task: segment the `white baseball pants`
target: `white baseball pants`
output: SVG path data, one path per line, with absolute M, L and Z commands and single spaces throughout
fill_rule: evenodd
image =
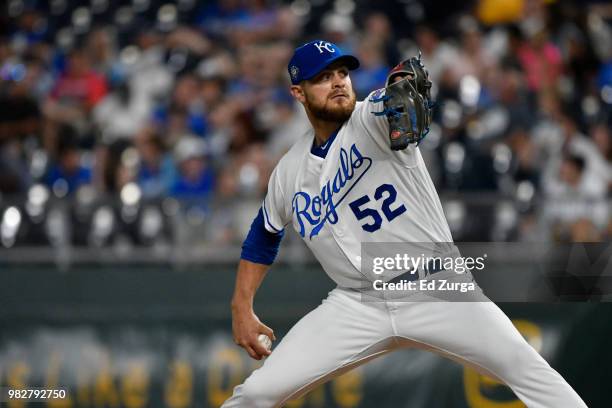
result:
M 287 333 L 261 367 L 253 372 L 242 385 L 235 387 L 233 395 L 221 407 L 258 408 L 280 407 L 289 400 L 301 396 L 320 384 L 348 370 L 386 353 L 405 347 L 420 347 L 435 352 L 476 369 L 507 384 L 528 408 L 578 408 L 587 406 L 578 395 L 567 383 L 526 341 L 503 312 L 478 290 L 469 295 L 471 299 L 480 301 L 460 302 L 427 301 L 423 302 L 393 302 L 389 301 L 363 302 L 359 291 L 336 287 L 320 306 L 306 315 Z

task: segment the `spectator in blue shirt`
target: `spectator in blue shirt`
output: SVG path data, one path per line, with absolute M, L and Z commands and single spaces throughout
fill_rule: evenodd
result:
M 171 195 L 180 199 L 202 199 L 207 200 L 213 191 L 214 187 L 214 174 L 207 161 L 207 147 L 206 143 L 203 139 L 192 136 L 188 136 L 181 139 L 177 145 L 175 151 L 175 155 L 178 165 L 178 172 L 171 189 Z
M 136 146 L 138 150 L 140 158 L 140 163 L 137 171 L 136 178 L 142 192 L 144 198 L 158 198 L 167 194 L 170 190 L 176 177 L 176 169 L 174 161 L 170 154 L 167 153 L 160 137 L 149 129 L 146 129 L 136 137 Z
M 50 166 L 45 177 L 45 183 L 55 191 L 56 195 L 68 195 L 75 192 L 82 185 L 91 183 L 92 177 L 92 172 L 90 168 L 82 163 L 81 153 L 78 147 L 74 131 L 69 127 L 65 127 L 60 134 L 58 148 L 57 159 Z

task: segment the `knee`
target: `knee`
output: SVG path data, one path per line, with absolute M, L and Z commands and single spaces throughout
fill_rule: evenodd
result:
M 504 346 L 499 348 L 500 352 L 497 356 L 496 361 L 496 370 L 500 376 L 510 380 L 517 376 L 523 378 L 531 377 L 539 370 L 549 368 L 548 364 L 531 345 L 522 339 L 517 339 Z
M 273 406 L 273 403 L 268 393 L 270 388 L 263 386 L 250 378 L 245 381 L 243 388 L 243 404 L 242 406 L 252 408 L 269 408 Z
M 256 377 L 251 376 L 242 384 L 236 387 L 234 391 L 234 395 L 229 399 L 223 407 L 227 407 L 254 408 L 272 408 L 278 403 L 277 398 L 273 391 L 273 387 L 268 384 L 267 386 L 258 381 Z

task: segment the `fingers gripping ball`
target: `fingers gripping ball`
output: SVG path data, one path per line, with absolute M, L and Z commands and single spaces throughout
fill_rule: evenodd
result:
M 258 342 L 264 347 L 268 350 L 271 350 L 272 345 L 272 341 L 271 340 L 267 335 L 263 334 L 259 334 L 258 338 Z
M 400 63 L 392 70 L 387 78 L 385 94 L 382 98 L 372 100 L 372 102 L 383 102 L 384 110 L 374 114 L 380 116 L 385 115 L 389 123 L 389 137 L 392 150 L 402 150 L 412 143 L 419 143 L 425 136 L 429 130 L 432 118 L 432 105 L 430 91 L 432 84 L 428 77 L 428 73 L 423 64 L 420 56 L 413 57 Z

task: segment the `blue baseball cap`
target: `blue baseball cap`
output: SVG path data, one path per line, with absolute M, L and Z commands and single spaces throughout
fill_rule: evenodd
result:
M 298 85 L 301 81 L 309 79 L 315 76 L 333 62 L 343 60 L 349 70 L 357 69 L 360 65 L 359 60 L 352 55 L 346 54 L 335 44 L 322 40 L 314 40 L 296 48 L 293 56 L 288 65 L 288 71 L 293 85 Z

